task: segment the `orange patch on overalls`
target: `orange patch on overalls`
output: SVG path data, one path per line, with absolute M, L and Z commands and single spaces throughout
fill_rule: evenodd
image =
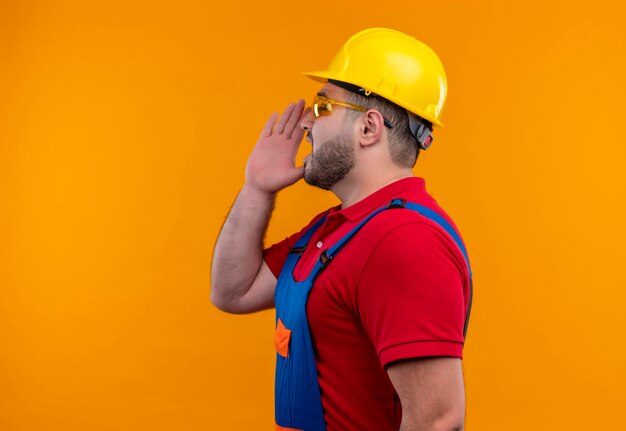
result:
M 278 320 L 275 337 L 275 348 L 277 353 L 282 356 L 286 358 L 289 356 L 289 343 L 292 331 L 286 328 L 283 323 L 279 318 Z

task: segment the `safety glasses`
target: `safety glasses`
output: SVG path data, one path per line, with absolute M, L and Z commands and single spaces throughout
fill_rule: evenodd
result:
M 316 95 L 313 100 L 312 107 L 313 118 L 317 119 L 321 116 L 327 116 L 331 115 L 334 106 L 341 106 L 350 109 L 356 110 L 361 112 L 365 112 L 368 110 L 363 107 L 345 102 L 339 101 L 325 97 L 326 96 Z M 385 119 L 384 120 L 385 127 L 392 128 L 393 126 L 390 122 Z

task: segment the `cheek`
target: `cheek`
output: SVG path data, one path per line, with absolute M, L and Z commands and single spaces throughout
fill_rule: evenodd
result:
M 316 130 L 312 130 L 312 137 L 314 145 L 314 149 L 316 147 L 321 147 L 321 145 L 327 141 L 330 137 L 327 129 L 324 129 L 320 127 Z

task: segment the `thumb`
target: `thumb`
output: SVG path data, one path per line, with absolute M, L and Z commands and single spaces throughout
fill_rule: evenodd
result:
M 296 167 L 292 170 L 290 172 L 288 176 L 290 183 L 294 183 L 300 179 L 303 178 L 304 174 L 304 166 L 299 166 L 301 167 Z

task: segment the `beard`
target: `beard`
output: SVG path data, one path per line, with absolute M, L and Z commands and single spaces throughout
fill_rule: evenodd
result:
M 340 134 L 325 143 L 315 154 L 311 153 L 310 160 L 305 164 L 304 178 L 305 182 L 311 185 L 325 190 L 329 190 L 347 175 L 355 164 L 355 154 L 349 138 L 344 134 Z

